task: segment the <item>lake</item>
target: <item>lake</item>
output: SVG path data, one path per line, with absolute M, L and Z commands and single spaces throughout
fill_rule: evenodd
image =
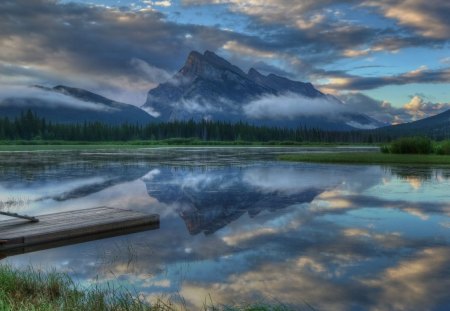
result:
M 280 303 L 303 310 L 450 310 L 450 168 L 419 166 L 341 165 L 281 162 L 275 160 L 279 153 L 329 151 L 333 148 L 153 148 L 127 151 L 118 150 L 0 153 L 0 200 L 2 209 L 33 215 L 103 206 L 123 208 L 160 214 L 160 229 L 7 257 L 0 261 L 16 267 L 32 266 L 38 269 L 66 272 L 82 285 L 112 285 L 133 291 L 150 302 L 158 298 L 178 303 L 194 310 L 212 302 L 216 305 L 253 302 Z

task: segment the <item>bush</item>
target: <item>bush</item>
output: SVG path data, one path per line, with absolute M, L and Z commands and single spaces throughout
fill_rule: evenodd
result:
M 436 154 L 443 155 L 450 155 L 450 140 L 445 140 L 447 141 L 443 141 L 438 144 L 437 145 L 435 151 Z
M 407 137 L 401 138 L 396 140 L 392 142 L 388 148 L 390 153 L 399 154 L 429 154 L 433 153 L 433 146 L 432 142 L 429 138 L 421 137 Z
M 381 145 L 380 151 L 383 153 L 390 153 L 390 149 L 389 146 L 385 145 L 383 145 L 382 147 Z

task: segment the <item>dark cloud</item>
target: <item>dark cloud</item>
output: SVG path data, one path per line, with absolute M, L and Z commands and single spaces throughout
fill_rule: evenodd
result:
M 228 31 L 194 25 L 181 25 L 166 21 L 164 15 L 153 10 L 135 11 L 70 3 L 62 4 L 56 1 L 47 0 L 19 1 L 1 1 L 0 6 L 0 63 L 1 67 L 10 66 L 7 78 L 0 76 L 10 84 L 21 83 L 28 70 L 35 83 L 42 83 L 50 78 L 55 84 L 68 79 L 74 84 L 93 89 L 127 89 L 131 92 L 147 90 L 169 73 L 179 69 L 189 52 L 194 49 L 203 50 L 207 49 L 218 50 L 226 41 L 235 40 L 247 42 L 259 41 L 258 37 L 248 37 Z
M 413 83 L 450 83 L 450 68 L 445 68 L 433 70 L 428 69 L 425 67 L 420 67 L 418 69 L 398 75 L 373 77 L 364 77 L 349 75 L 342 72 L 337 76 L 335 81 L 322 86 L 329 89 L 342 90 L 368 90 L 377 88 L 388 85 L 403 85 Z
M 330 83 L 324 87 L 334 90 L 365 90 L 393 84 L 449 82 L 449 69 L 435 70 L 424 70 L 391 77 L 360 77 L 350 75 L 344 71 L 331 71 L 320 69 L 322 65 L 332 63 L 343 58 L 359 57 L 382 51 L 396 51 L 411 46 L 442 47 L 446 45 L 448 23 L 443 18 L 448 10 L 448 4 L 442 0 L 435 7 L 418 0 L 383 0 L 378 2 L 349 0 L 310 0 L 304 1 L 288 0 L 250 1 L 246 3 L 236 0 L 183 0 L 184 5 L 222 4 L 229 6 L 230 15 L 242 17 L 248 22 L 242 32 L 223 30 L 218 26 L 204 26 L 192 24 L 180 24 L 168 20 L 167 16 L 151 8 L 138 10 L 60 2 L 56 0 L 5 0 L 0 3 L 0 84 L 58 84 L 63 83 L 86 88 L 117 100 L 139 105 L 143 103 L 148 90 L 169 77 L 180 68 L 191 50 L 211 50 L 225 53 L 231 61 L 244 68 L 254 66 L 260 69 L 303 80 L 340 77 L 340 83 Z M 397 21 L 396 25 L 383 23 L 376 26 L 349 19 L 342 11 L 343 6 L 357 11 L 375 13 L 386 19 Z M 434 21 L 423 25 L 412 25 L 413 16 L 423 17 L 425 21 Z M 405 12 L 405 16 L 394 13 L 401 9 Z
M 269 42 L 279 49 L 293 49 L 304 57 L 318 55 L 322 59 L 327 53 L 353 57 L 379 51 L 396 51 L 404 47 L 419 46 L 441 46 L 449 39 L 448 33 L 437 35 L 436 31 L 442 32 L 448 28 L 447 18 L 449 5 L 446 0 L 438 0 L 439 4 L 426 4 L 424 0 L 393 0 L 371 1 L 340 0 L 336 1 L 324 0 L 308 0 L 304 1 L 288 0 L 270 0 L 262 2 L 254 1 L 244 2 L 237 0 L 216 0 L 212 1 L 198 0 L 183 0 L 184 5 L 196 5 L 213 4 L 228 5 L 229 11 L 249 17 L 250 22 L 248 26 L 250 30 L 264 35 Z M 434 35 L 424 35 L 424 33 L 412 31 L 410 27 L 403 27 L 406 23 L 399 23 L 392 25 L 388 20 L 409 19 L 413 20 L 416 15 L 430 21 L 427 25 L 419 25 Z M 382 16 L 385 20 L 376 26 L 372 23 L 365 23 L 365 15 Z M 361 17 L 348 17 L 345 11 L 361 13 Z M 393 10 L 390 6 L 398 7 L 398 15 L 386 11 Z M 347 49 L 354 49 L 360 53 L 348 53 Z M 445 9 L 440 10 L 439 3 Z

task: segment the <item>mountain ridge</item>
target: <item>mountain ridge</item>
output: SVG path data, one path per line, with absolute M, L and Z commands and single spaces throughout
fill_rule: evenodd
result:
M 379 128 L 374 131 L 388 133 L 394 136 L 416 135 L 421 136 L 425 135 L 435 139 L 447 139 L 450 135 L 450 109 L 441 113 L 418 120 L 410 122 L 395 125 L 391 125 L 384 127 Z
M 21 94 L 0 100 L 0 115 L 12 118 L 19 116 L 26 110 L 30 110 L 49 121 L 53 122 L 64 123 L 100 122 L 113 125 L 126 123 L 135 124 L 144 124 L 155 121 L 153 117 L 138 107 L 131 105 L 118 102 L 92 92 L 83 89 L 59 85 L 52 88 L 36 85 L 30 89 L 30 94 L 25 95 Z
M 361 128 L 374 128 L 385 125 L 363 114 L 346 112 L 344 104 L 333 96 L 324 94 L 315 88 L 312 84 L 293 80 L 273 74 L 264 75 L 254 68 L 250 68 L 247 73 L 218 55 L 210 51 L 206 51 L 202 54 L 197 51 L 192 51 L 188 56 L 183 66 L 172 78 L 149 91 L 146 102 L 141 106 L 144 110 L 151 111 L 156 118 L 161 121 L 186 120 L 191 119 L 198 121 L 204 119 L 234 122 L 241 121 L 259 126 L 296 127 L 301 126 L 314 127 L 332 130 L 351 130 Z M 278 119 L 268 114 L 264 116 L 248 114 L 253 109 L 247 109 L 249 104 L 261 105 L 258 101 L 269 97 L 273 100 L 278 96 L 294 96 L 299 105 L 309 105 L 308 110 L 314 109 L 315 100 L 328 103 L 337 111 L 342 109 L 342 113 L 331 113 L 327 115 L 313 114 L 306 113 L 295 118 L 291 115 L 287 115 L 284 119 Z M 284 103 L 272 103 L 276 106 L 265 110 L 272 110 Z M 262 103 L 270 107 L 271 103 Z

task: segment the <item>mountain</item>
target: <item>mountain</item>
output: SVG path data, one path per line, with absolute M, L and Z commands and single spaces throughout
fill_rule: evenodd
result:
M 63 123 L 102 122 L 109 124 L 122 124 L 120 123 L 145 124 L 154 121 L 154 118 L 139 108 L 134 106 L 114 101 L 86 90 L 60 85 L 53 88 L 38 86 L 29 89 L 26 94 L 19 94 L 0 100 L 0 115 L 6 117 L 15 118 L 25 111 L 29 109 L 41 117 L 45 117 L 49 121 Z
M 232 122 L 242 121 L 257 125 L 289 127 L 307 126 L 335 130 L 349 130 L 357 128 L 374 128 L 385 125 L 363 114 L 347 111 L 342 103 L 335 97 L 321 93 L 310 83 L 295 81 L 274 74 L 264 75 L 252 67 L 247 73 L 214 53 L 207 50 L 204 54 L 194 51 L 189 54 L 183 67 L 168 81 L 149 91 L 146 103 L 141 107 L 162 121 L 179 120 L 200 120 L 205 119 L 220 120 Z
M 436 115 L 412 122 L 389 126 L 380 128 L 374 131 L 395 136 L 415 136 L 413 135 L 422 136 L 428 136 L 435 139 L 447 139 L 450 135 L 450 110 L 446 111 Z

